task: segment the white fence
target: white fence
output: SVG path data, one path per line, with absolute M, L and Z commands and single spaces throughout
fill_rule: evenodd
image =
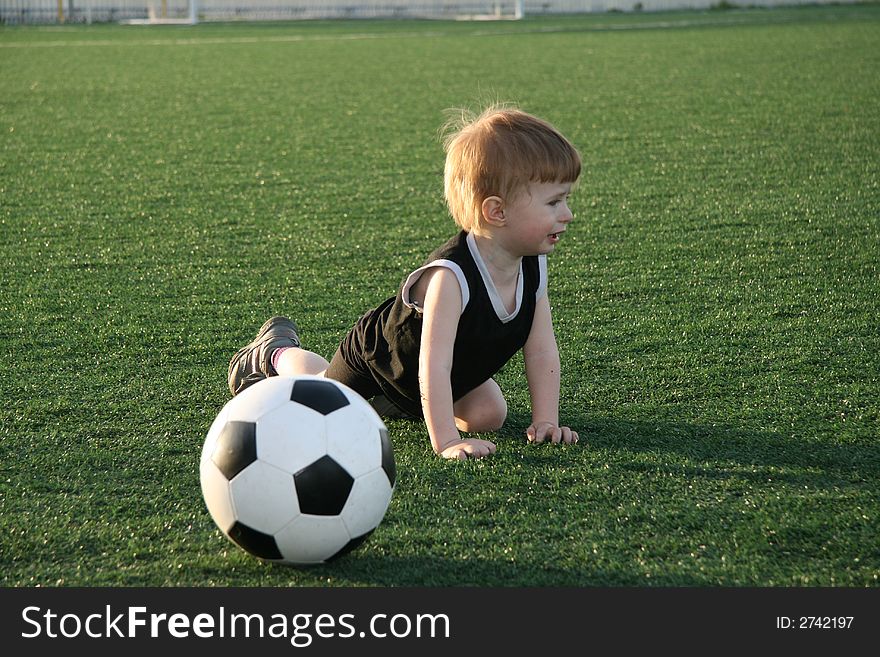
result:
M 370 18 L 387 17 L 408 18 L 476 16 L 493 17 L 515 17 L 519 4 L 526 15 L 645 10 L 650 11 L 684 8 L 708 8 L 719 4 L 761 6 L 796 5 L 810 0 L 466 0 L 452 0 L 407 2 L 402 0 L 197 0 L 197 16 L 199 21 L 264 20 L 328 18 Z M 9 25 L 27 23 L 83 23 L 131 20 L 187 20 L 191 18 L 192 0 L 0 0 L 0 23 Z M 859 0 L 837 0 L 844 2 L 855 2 Z

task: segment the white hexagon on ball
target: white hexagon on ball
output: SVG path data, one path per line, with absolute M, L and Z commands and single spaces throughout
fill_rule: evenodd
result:
M 246 389 L 228 402 L 229 410 L 229 420 L 235 420 L 255 422 L 272 410 L 289 403 L 292 383 L 287 377 L 271 377 L 257 382 Z
M 367 474 L 361 476 L 355 480 L 347 502 L 340 515 L 351 536 L 356 537 L 371 531 L 380 524 L 385 514 L 393 493 L 392 487 L 384 470 L 381 467 Z
M 236 519 L 255 530 L 269 534 L 274 534 L 300 514 L 293 477 L 290 473 L 258 460 L 251 464 L 231 480 L 229 487 Z
M 379 430 L 374 421 L 364 411 L 362 407 L 349 405 L 330 414 L 326 419 L 327 451 L 335 461 L 345 468 L 354 479 L 380 466 L 382 457 Z
M 331 557 L 348 543 L 351 537 L 340 516 L 322 516 L 300 515 L 276 534 L 275 539 L 279 549 L 286 560 L 300 564 L 320 563 Z
M 326 454 L 326 437 L 324 416 L 289 401 L 285 404 L 269 412 L 257 420 L 257 458 L 293 474 Z
M 203 497 L 210 514 L 216 525 L 225 533 L 235 523 L 235 515 L 227 478 L 223 474 L 208 457 L 200 462 L 200 480 Z
M 210 459 L 216 438 L 222 430 L 227 421 L 229 412 L 229 405 L 227 404 L 218 414 L 210 427 L 201 452 L 201 460 L 203 463 L 206 459 Z

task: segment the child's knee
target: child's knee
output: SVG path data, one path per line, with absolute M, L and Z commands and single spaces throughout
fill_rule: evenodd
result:
M 503 396 L 499 395 L 489 403 L 475 404 L 459 417 L 456 423 L 461 430 L 469 432 L 486 432 L 495 431 L 501 428 L 506 420 L 507 414 L 507 405 Z
M 507 403 L 503 396 L 499 396 L 495 403 L 491 407 L 487 409 L 487 416 L 486 421 L 489 426 L 487 430 L 492 431 L 500 429 L 506 421 L 507 415 Z

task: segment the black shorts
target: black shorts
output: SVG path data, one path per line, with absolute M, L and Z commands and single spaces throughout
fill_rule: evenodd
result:
M 325 377 L 335 380 L 351 388 L 369 402 L 380 416 L 388 418 L 419 420 L 420 418 L 404 411 L 391 402 L 383 393 L 379 385 L 366 369 L 360 370 L 348 363 L 342 352 L 345 342 L 336 351 L 325 373 Z
M 342 383 L 352 389 L 367 400 L 382 394 L 382 390 L 368 371 L 356 369 L 346 361 L 342 353 L 342 346 L 340 346 L 331 360 L 325 373 L 326 377 Z

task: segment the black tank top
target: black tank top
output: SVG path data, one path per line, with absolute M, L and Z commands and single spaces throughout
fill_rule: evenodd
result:
M 472 237 L 462 231 L 430 255 L 423 266 L 408 276 L 396 295 L 362 317 L 346 338 L 342 355 L 357 370 L 367 369 L 389 400 L 408 414 L 422 417 L 418 376 L 418 367 L 423 313 L 409 299 L 409 290 L 426 268 L 445 265 L 455 273 L 462 288 L 463 305 L 454 345 L 451 379 L 453 400 L 457 400 L 496 374 L 526 343 L 531 329 L 537 299 L 546 287 L 546 266 L 543 256 L 523 257 L 517 291 L 517 308 L 509 314 L 496 292 Z

